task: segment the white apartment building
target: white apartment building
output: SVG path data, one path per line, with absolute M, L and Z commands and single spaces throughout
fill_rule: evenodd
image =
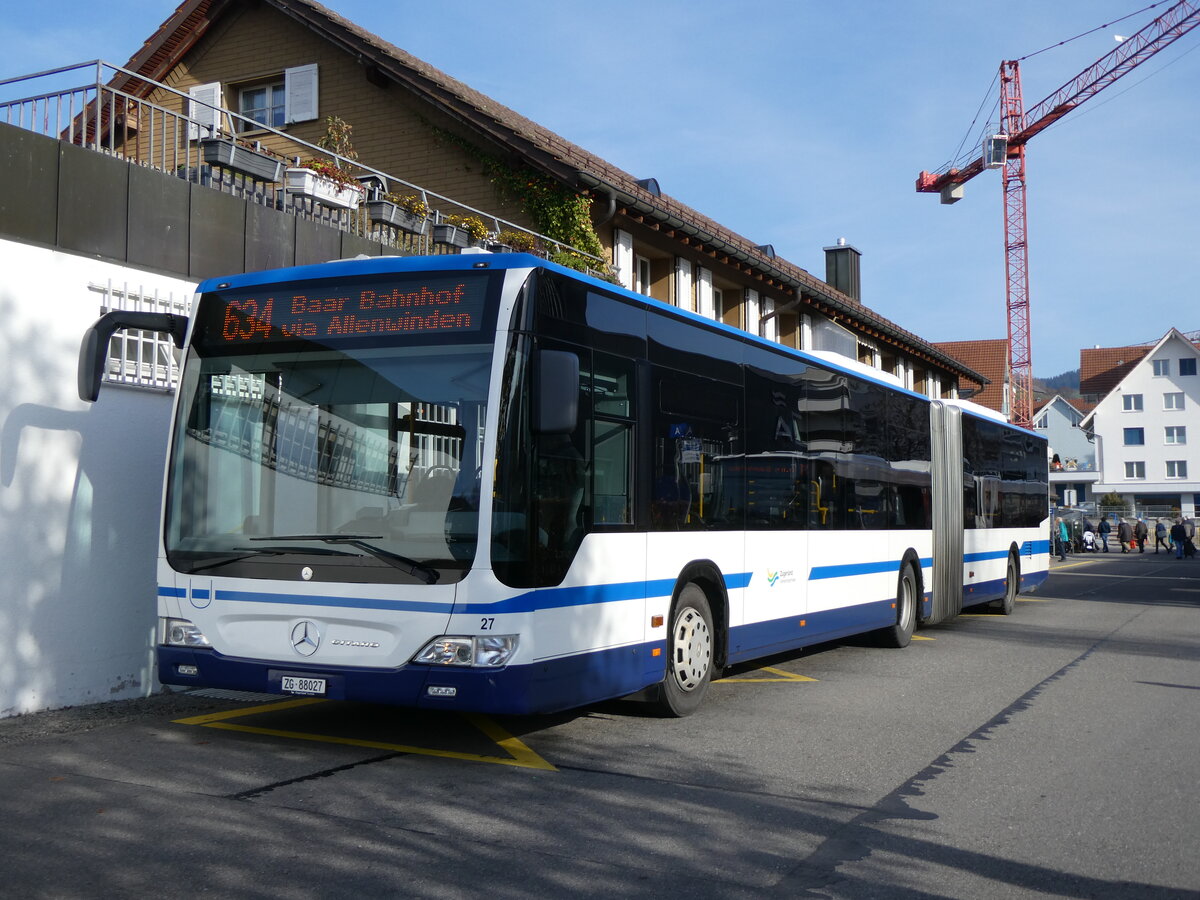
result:
M 1179 508 L 1183 515 L 1194 516 L 1200 485 L 1200 351 L 1177 329 L 1172 329 L 1147 353 L 1138 360 L 1080 423 L 1080 427 L 1094 435 L 1099 480 L 1092 487 L 1097 498 L 1111 491 L 1140 506 Z

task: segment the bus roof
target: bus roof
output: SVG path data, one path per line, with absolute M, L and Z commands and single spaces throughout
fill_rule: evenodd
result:
M 206 279 L 198 285 L 197 292 L 251 287 L 281 282 L 312 280 L 369 274 L 492 269 L 545 269 L 595 285 L 598 289 L 618 294 L 625 300 L 662 314 L 670 315 L 783 355 L 873 381 L 890 389 L 928 402 L 932 399 L 903 386 L 895 376 L 874 369 L 853 359 L 825 351 L 808 351 L 790 347 L 687 310 L 528 253 L 493 253 L 469 248 L 459 253 L 427 256 L 361 256 L 301 266 L 288 267 Z M 965 413 L 996 421 L 1018 430 L 1027 431 L 1014 425 L 998 412 L 966 400 L 948 399 L 941 401 L 961 408 Z

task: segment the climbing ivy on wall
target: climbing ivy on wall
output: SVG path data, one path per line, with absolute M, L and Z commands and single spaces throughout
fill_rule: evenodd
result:
M 568 246 L 603 259 L 604 249 L 596 232 L 591 217 L 592 198 L 568 188 L 548 177 L 524 167 L 515 168 L 445 130 L 434 128 L 441 139 L 457 145 L 478 160 L 502 197 L 518 203 L 529 216 L 538 232 Z M 560 264 L 581 270 L 595 267 L 597 262 L 565 249 L 552 254 L 550 259 Z

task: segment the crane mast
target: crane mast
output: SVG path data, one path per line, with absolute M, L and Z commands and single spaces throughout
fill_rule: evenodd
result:
M 1032 365 L 1027 240 L 1025 145 L 1034 136 L 1200 24 L 1200 0 L 1182 0 L 1026 112 L 1022 100 L 1019 61 L 1004 61 L 1000 67 L 1000 133 L 985 143 L 984 151 L 976 157 L 973 152 L 933 173 L 921 171 L 916 182 L 917 192 L 940 193 L 944 204 L 953 203 L 962 197 L 962 184 L 989 168 L 1003 168 L 1002 184 L 1004 200 L 1006 275 L 1010 385 L 1010 418 L 1015 424 L 1031 428 L 1033 415 Z

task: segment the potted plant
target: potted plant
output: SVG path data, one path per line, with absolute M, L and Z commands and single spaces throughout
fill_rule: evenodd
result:
M 412 234 L 421 234 L 424 230 L 424 224 L 430 213 L 429 205 L 419 196 L 411 194 L 402 196 L 390 193 L 379 199 L 368 201 L 367 206 L 369 218 L 373 223 L 387 225 Z
M 365 188 L 334 160 L 313 158 L 288 169 L 286 173 L 285 192 L 306 197 L 327 206 L 356 210 L 365 196 Z M 352 145 L 352 127 L 338 116 L 328 116 L 326 120 L 326 134 L 317 142 L 318 146 L 343 159 L 353 161 L 359 158 Z
M 480 246 L 489 233 L 488 227 L 479 217 L 471 215 L 466 216 L 450 215 L 434 226 L 434 241 L 461 249 L 471 245 Z
M 283 165 L 282 161 L 261 150 L 261 143 L 252 148 L 238 142 L 232 137 L 215 136 L 201 139 L 199 143 L 202 159 L 205 163 L 231 171 L 261 182 L 277 182 L 281 180 Z
M 511 230 L 502 230 L 497 237 L 497 244 L 516 252 L 535 253 L 538 249 L 538 240 L 532 235 L 526 232 Z
M 306 197 L 323 205 L 337 208 L 358 209 L 366 190 L 356 180 L 332 161 L 314 158 L 304 161 L 297 166 L 286 168 L 285 191 L 290 194 Z

